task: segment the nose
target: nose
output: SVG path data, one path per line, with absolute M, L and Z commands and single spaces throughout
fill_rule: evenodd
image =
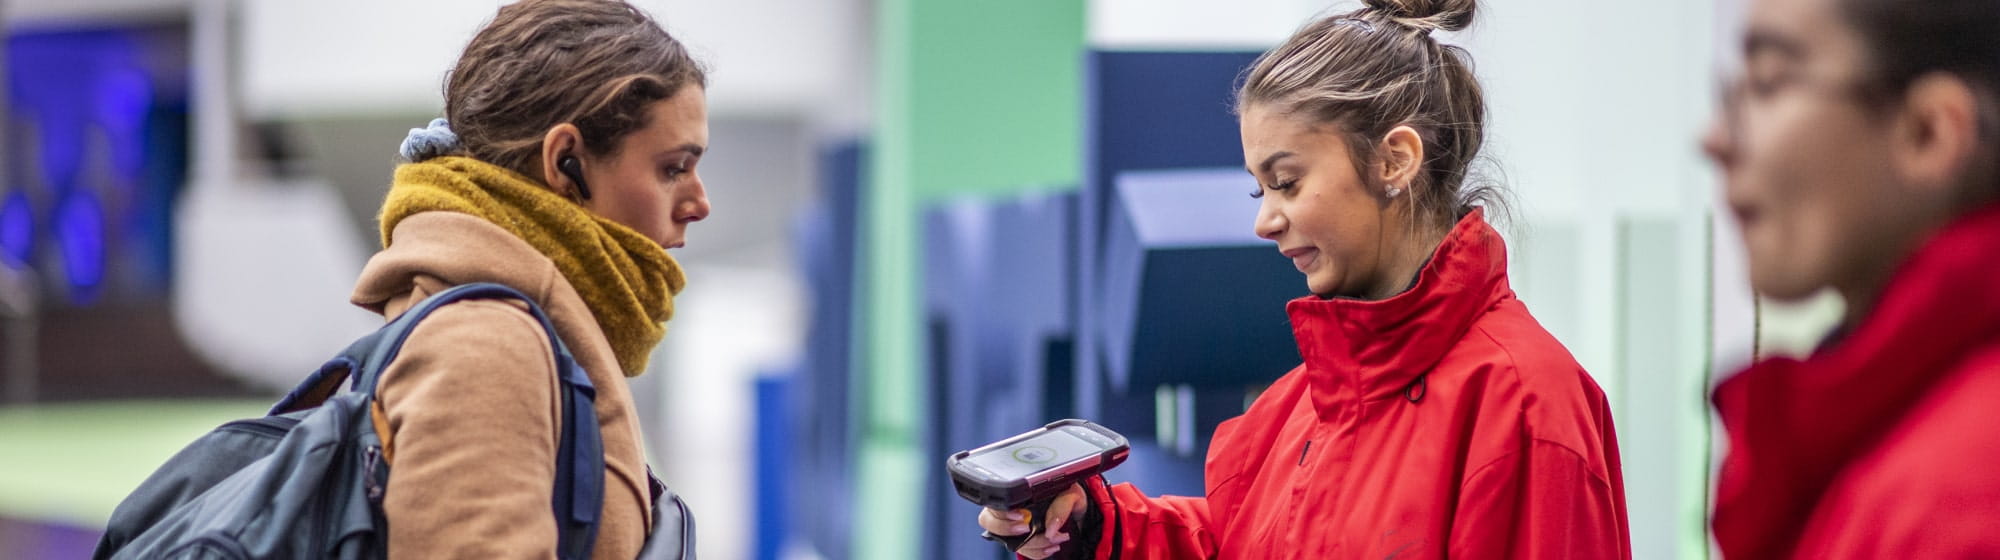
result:
M 1710 118 L 1707 126 L 1700 139 L 1700 148 L 1705 156 L 1719 167 L 1726 169 L 1733 165 L 1738 141 L 1726 120 L 1725 115 L 1718 113 Z
M 711 208 L 705 192 L 705 186 L 698 176 L 694 176 L 690 182 L 684 199 L 678 202 L 675 207 L 673 218 L 677 223 L 690 223 L 700 221 L 709 215 Z
M 1284 233 L 1288 225 L 1287 220 L 1274 202 L 1275 197 L 1267 196 L 1261 199 L 1259 210 L 1254 225 L 1254 231 L 1257 236 L 1264 239 L 1276 241 L 1278 237 Z
M 1725 171 L 1736 163 L 1743 143 L 1742 106 L 1745 99 L 1744 81 L 1741 76 L 1721 78 L 1722 86 L 1718 102 L 1700 139 L 1700 149 L 1709 160 Z

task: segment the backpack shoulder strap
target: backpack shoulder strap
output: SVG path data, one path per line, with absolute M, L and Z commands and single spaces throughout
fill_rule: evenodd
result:
M 471 299 L 511 299 L 523 302 L 546 334 L 557 358 L 558 374 L 562 376 L 565 360 L 574 365 L 574 359 L 554 329 L 552 322 L 533 300 L 513 288 L 493 283 L 474 283 L 455 286 L 423 299 L 392 321 L 353 342 L 337 356 L 327 362 L 272 407 L 269 413 L 274 415 L 315 407 L 336 392 L 342 382 L 351 381 L 351 390 L 373 394 L 379 377 L 398 354 L 408 336 L 422 320 L 438 309 L 450 304 Z M 590 388 L 594 396 L 594 387 L 585 375 L 573 381 Z
M 559 558 L 582 559 L 591 557 L 603 500 L 605 470 L 602 439 L 594 405 L 596 388 L 557 334 L 552 322 L 534 300 L 510 287 L 492 283 L 475 283 L 456 286 L 425 298 L 382 328 L 360 339 L 312 375 L 273 408 L 274 414 L 318 405 L 334 392 L 342 381 L 352 379 L 352 390 L 366 394 L 373 402 L 379 378 L 398 355 L 404 342 L 417 325 L 437 309 L 460 301 L 480 299 L 508 299 L 522 301 L 548 337 L 560 383 L 563 414 L 551 506 L 559 524 Z
M 357 365 L 360 375 L 353 379 L 353 390 L 372 394 L 380 376 L 397 356 L 408 336 L 422 320 L 438 309 L 460 301 L 480 299 L 507 299 L 520 301 L 526 305 L 527 310 L 542 327 L 556 355 L 558 375 L 564 375 L 565 365 L 574 366 L 574 358 L 556 332 L 552 322 L 536 302 L 513 288 L 493 283 L 471 283 L 452 287 L 422 300 L 373 335 L 380 338 L 374 341 L 361 340 L 341 355 Z M 574 383 L 589 387 L 594 396 L 594 387 L 586 377 L 569 378 L 565 376 L 564 383 Z

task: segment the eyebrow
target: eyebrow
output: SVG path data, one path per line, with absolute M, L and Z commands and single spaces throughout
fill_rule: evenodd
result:
M 1765 53 L 1779 54 L 1789 58 L 1803 58 L 1805 47 L 1793 38 L 1777 32 L 1761 28 L 1752 28 L 1745 35 L 1742 46 L 1743 52 L 1746 57 L 1752 57 Z
M 1268 174 L 1275 163 L 1282 159 L 1296 155 L 1292 152 L 1288 151 L 1279 151 L 1268 156 L 1258 164 L 1254 170 L 1250 168 L 1245 169 L 1254 176 L 1260 171 Z
M 692 143 L 687 143 L 671 151 L 677 151 L 686 152 L 695 157 L 700 157 L 705 153 L 706 149 L 700 145 Z

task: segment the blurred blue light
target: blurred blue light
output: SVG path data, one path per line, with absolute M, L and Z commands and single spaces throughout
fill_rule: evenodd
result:
M 169 283 L 171 207 L 186 164 L 184 65 L 173 46 L 184 41 L 173 26 L 14 32 L 5 38 L 6 96 L 12 123 L 6 132 L 18 148 L 8 152 L 11 191 L 0 205 L 0 255 L 45 270 L 63 290 L 49 290 L 49 295 L 66 294 L 69 305 L 88 305 L 102 298 L 108 275 L 132 281 L 118 283 L 123 291 L 152 298 Z
M 85 190 L 75 190 L 63 200 L 57 211 L 55 225 L 72 302 L 83 305 L 93 301 L 103 280 L 105 251 L 104 220 L 101 207 L 95 196 Z
M 135 188 L 145 160 L 144 126 L 152 100 L 152 88 L 144 72 L 136 68 L 108 68 L 98 78 L 95 91 L 97 98 L 92 117 L 102 128 L 108 137 L 112 163 L 117 174 L 122 180 L 119 185 L 128 190 Z
M 32 126 L 30 130 L 40 137 L 40 168 L 48 188 L 58 194 L 76 186 L 85 158 L 87 125 L 96 118 L 94 86 L 109 67 L 129 67 L 136 54 L 137 47 L 121 33 L 99 31 L 21 35 L 10 37 L 7 51 L 11 100 L 15 117 Z
M 34 220 L 33 213 L 24 190 L 18 188 L 9 192 L 5 199 L 4 203 L 0 203 L 0 251 L 9 258 L 8 263 L 14 265 L 30 262 L 30 258 L 34 244 Z

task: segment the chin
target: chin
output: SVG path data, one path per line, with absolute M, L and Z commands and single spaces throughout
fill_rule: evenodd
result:
M 1753 267 L 1751 274 L 1751 285 L 1758 295 L 1786 302 L 1792 302 L 1806 299 L 1818 293 L 1827 284 L 1812 279 L 1799 271 L 1760 269 Z
M 1308 277 L 1306 282 L 1306 286 L 1311 294 L 1324 298 L 1333 296 L 1337 293 L 1338 287 L 1336 283 L 1326 280 L 1319 280 Z
M 1810 297 L 1826 285 L 1823 275 L 1817 274 L 1802 257 L 1804 252 L 1799 247 L 1783 244 L 1757 241 L 1772 232 L 1745 232 L 1747 264 L 1751 286 L 1758 295 L 1782 301 L 1795 301 Z

